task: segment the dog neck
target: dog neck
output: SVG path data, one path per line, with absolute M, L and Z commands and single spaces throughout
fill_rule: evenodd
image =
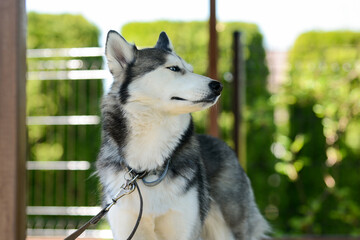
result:
M 126 119 L 128 128 L 128 134 L 126 137 L 127 141 L 122 150 L 126 162 L 128 166 L 139 171 L 150 171 L 158 168 L 164 165 L 166 160 L 170 157 L 180 143 L 183 136 L 188 129 L 191 123 L 191 114 L 172 115 L 154 110 L 147 107 L 134 104 L 129 104 L 124 107 L 124 115 Z

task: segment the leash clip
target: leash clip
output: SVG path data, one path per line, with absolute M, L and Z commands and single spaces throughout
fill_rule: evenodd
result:
M 106 207 L 105 211 L 109 211 L 111 207 L 115 205 L 119 199 L 126 195 L 128 195 L 132 193 L 135 189 L 136 187 L 134 183 L 135 180 L 136 182 L 137 176 L 133 177 L 130 175 L 133 178 L 127 179 L 125 174 L 124 177 L 126 181 L 120 188 L 120 190 L 115 195 L 112 199 L 112 202 Z M 127 172 L 131 174 L 131 171 Z
M 125 187 L 125 188 L 130 185 L 133 185 L 134 181 L 138 180 L 139 174 L 137 174 L 133 169 L 129 169 L 131 170 L 127 170 L 129 171 L 125 173 L 124 178 L 126 182 Z

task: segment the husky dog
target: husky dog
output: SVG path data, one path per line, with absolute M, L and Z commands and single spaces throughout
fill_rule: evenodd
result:
M 268 225 L 257 208 L 249 180 L 232 150 L 222 141 L 209 136 L 195 134 L 192 119 L 190 113 L 208 108 L 215 104 L 221 94 L 222 86 L 218 81 L 193 73 L 193 68 L 175 53 L 172 45 L 166 33 L 161 33 L 155 47 L 138 50 L 135 45 L 129 44 L 121 35 L 111 30 L 107 35 L 106 56 L 114 81 L 109 93 L 104 97 L 102 104 L 103 127 L 102 134 L 102 145 L 97 162 L 97 173 L 103 186 L 104 202 L 108 204 L 125 181 L 124 176 L 130 168 L 137 172 L 150 173 L 145 177 L 146 181 L 161 180 L 156 186 L 150 186 L 143 181 L 137 180 L 143 196 L 143 215 L 138 229 L 133 239 L 146 240 L 234 240 L 254 240 L 261 239 L 269 229 Z M 122 197 L 107 215 L 115 240 L 127 239 L 137 220 L 139 208 L 139 195 L 135 193 Z

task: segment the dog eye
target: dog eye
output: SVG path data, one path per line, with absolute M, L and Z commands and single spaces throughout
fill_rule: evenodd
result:
M 166 68 L 174 72 L 180 72 L 181 69 L 177 66 L 171 66 Z

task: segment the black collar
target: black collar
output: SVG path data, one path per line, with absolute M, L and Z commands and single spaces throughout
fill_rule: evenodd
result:
M 167 158 L 165 166 L 160 170 L 162 171 L 160 175 L 156 180 L 152 181 L 147 181 L 146 178 L 147 177 L 151 175 L 158 175 L 159 170 L 155 169 L 157 170 L 145 171 L 139 172 L 129 167 L 127 167 L 128 171 L 133 174 L 134 177 L 137 176 L 137 179 L 141 179 L 145 186 L 152 187 L 157 185 L 164 180 L 168 172 L 170 163 L 170 158 Z

